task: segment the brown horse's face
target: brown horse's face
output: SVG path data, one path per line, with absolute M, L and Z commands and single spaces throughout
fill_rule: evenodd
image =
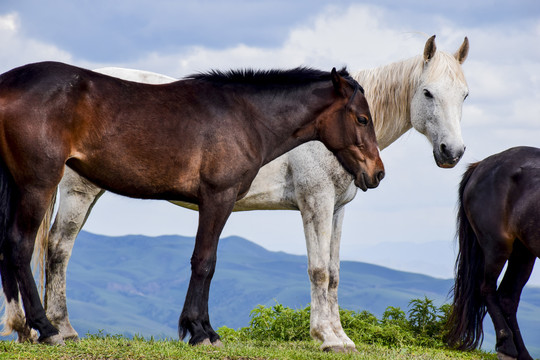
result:
M 356 186 L 365 191 L 369 188 L 376 188 L 385 175 L 383 162 L 380 157 L 373 123 L 367 101 L 360 89 L 355 91 L 354 83 L 346 80 L 337 74 L 333 77 L 334 89 L 338 94 L 338 100 L 322 117 L 319 128 L 319 135 L 321 140 L 334 154 L 345 169 L 353 175 Z

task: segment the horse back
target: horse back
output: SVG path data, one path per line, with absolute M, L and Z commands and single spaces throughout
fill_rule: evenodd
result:
M 491 156 L 480 162 L 473 165 L 464 176 L 461 192 L 462 196 L 462 202 L 470 220 L 476 229 L 483 233 L 491 233 L 495 232 L 511 241 L 515 239 L 533 236 L 540 240 L 540 177 L 540 149 L 529 147 L 515 147 Z M 536 255 L 540 255 L 540 247 Z

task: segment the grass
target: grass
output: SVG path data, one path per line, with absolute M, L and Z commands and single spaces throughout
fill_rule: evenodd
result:
M 326 353 L 320 350 L 320 344 L 312 340 L 309 334 L 310 307 L 294 310 L 277 303 L 272 307 L 258 306 L 251 313 L 250 326 L 236 330 L 225 327 L 217 329 L 225 346 L 219 348 L 208 346 L 191 346 L 181 341 L 145 339 L 137 336 L 132 339 L 119 335 L 89 334 L 79 342 L 69 342 L 63 347 L 32 344 L 20 344 L 13 341 L 0 342 L 0 359 L 83 359 L 87 360 L 100 359 L 213 359 L 236 360 L 289 359 L 307 360 L 330 359 L 394 360 L 444 360 L 449 359 L 484 360 L 496 360 L 495 354 L 478 351 L 470 352 L 462 352 L 450 350 L 444 347 L 445 325 L 449 308 L 446 304 L 437 309 L 429 298 L 410 300 L 408 314 L 399 308 L 388 307 L 380 320 L 367 311 L 357 312 L 341 309 L 340 314 L 343 327 L 357 346 L 358 353 L 350 354 Z
M 434 360 L 453 359 L 496 360 L 496 355 L 477 351 L 473 352 L 461 352 L 448 350 L 418 347 L 412 347 L 391 348 L 377 345 L 357 344 L 358 353 L 352 354 L 342 354 L 324 353 L 319 348 L 319 344 L 314 341 L 279 342 L 275 341 L 248 341 L 242 342 L 224 341 L 224 347 L 220 348 L 209 346 L 198 346 L 194 347 L 176 340 L 158 340 L 138 338 L 130 339 L 120 336 L 99 335 L 90 335 L 77 342 L 68 342 L 65 347 L 30 344 L 20 344 L 13 341 L 0 342 L 0 359 L 53 359 L 57 360 L 76 359 L 94 360 L 111 359 L 210 359 L 237 360 L 288 359 L 308 360 L 327 359 L 398 360 Z

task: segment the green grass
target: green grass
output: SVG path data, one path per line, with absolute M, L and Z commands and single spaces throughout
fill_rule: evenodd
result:
M 479 351 L 469 352 L 460 352 L 447 349 L 444 344 L 445 327 L 449 306 L 445 304 L 439 308 L 433 305 L 433 301 L 426 297 L 422 299 L 414 299 L 410 301 L 408 313 L 396 307 L 388 307 L 380 320 L 367 311 L 357 312 L 341 309 L 340 313 L 343 327 L 356 344 L 358 353 L 350 354 L 327 353 L 320 350 L 320 344 L 312 340 L 309 334 L 310 307 L 295 310 L 277 303 L 272 307 L 258 306 L 251 313 L 250 326 L 235 330 L 227 327 L 217 329 L 225 346 L 218 348 L 211 346 L 191 346 L 178 340 L 162 340 L 146 339 L 138 335 L 132 339 L 119 335 L 106 335 L 101 332 L 96 335 L 89 334 L 79 342 L 69 342 L 63 347 L 32 344 L 19 344 L 13 341 L 0 342 L 0 359 L 193 359 L 257 360 L 268 359 L 286 359 L 313 360 L 317 359 L 410 360 L 420 359 L 431 360 L 454 359 L 496 360 L 496 355 Z
M 281 342 L 271 341 L 248 341 L 242 342 L 224 341 L 224 347 L 220 348 L 209 346 L 198 346 L 194 347 L 176 340 L 146 340 L 141 338 L 129 339 L 119 336 L 111 336 L 91 335 L 77 342 L 69 342 L 63 347 L 31 344 L 19 344 L 13 341 L 5 342 L 0 342 L 0 359 L 53 359 L 57 360 L 74 359 L 96 360 L 107 359 L 213 359 L 236 360 L 289 359 L 307 360 L 326 359 L 399 360 L 413 360 L 417 359 L 434 360 L 453 359 L 496 360 L 496 355 L 480 352 L 464 352 L 418 347 L 391 348 L 377 345 L 357 344 L 358 353 L 352 354 L 341 354 L 325 353 L 319 350 L 319 344 L 314 341 Z

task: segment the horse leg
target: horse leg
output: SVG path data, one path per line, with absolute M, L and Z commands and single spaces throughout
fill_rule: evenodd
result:
M 208 311 L 208 304 L 210 284 L 215 270 L 219 237 L 226 222 L 233 209 L 237 194 L 236 191 L 231 190 L 217 194 L 208 193 L 201 196 L 199 206 L 199 221 L 194 250 L 191 260 L 191 268 L 192 272 L 184 305 L 179 321 L 178 331 L 180 339 L 184 338 L 188 331 L 191 336 L 189 342 L 192 346 L 199 344 L 220 346 L 221 342 L 218 335 L 213 329 L 210 323 Z
M 8 234 L 9 242 L 5 245 L 7 249 L 4 255 L 8 257 L 6 264 L 10 264 L 3 273 L 14 272 L 25 310 L 27 324 L 40 332 L 39 342 L 51 344 L 64 344 L 58 330 L 47 320 L 32 273 L 30 264 L 37 232 L 56 187 L 54 187 L 46 191 L 28 188 L 18 194 L 12 221 Z
M 297 195 L 298 205 L 302 216 L 308 256 L 308 272 L 311 284 L 311 300 L 310 333 L 313 338 L 322 342 L 321 349 L 328 351 L 345 352 L 345 345 L 336 335 L 332 326 L 330 316 L 330 309 L 328 301 L 328 291 L 330 279 L 330 246 L 332 227 L 332 216 L 334 204 L 333 197 L 326 193 L 305 193 Z
M 342 206 L 334 211 L 333 220 L 333 225 L 330 250 L 329 279 L 328 296 L 328 300 L 330 308 L 330 319 L 331 325 L 336 335 L 344 345 L 348 352 L 357 352 L 354 342 L 348 337 L 343 329 L 340 318 L 338 299 L 338 291 L 340 267 L 340 245 L 342 225 L 344 216 L 345 208 Z
M 70 323 L 67 307 L 66 292 L 66 276 L 67 268 L 75 240 L 89 215 L 92 208 L 104 191 L 66 167 L 65 175 L 59 185 L 60 198 L 58 211 L 50 233 L 47 253 L 45 299 L 45 308 L 47 317 L 58 330 L 64 339 L 77 340 L 78 334 Z
M 515 240 L 513 251 L 508 261 L 507 269 L 498 290 L 499 301 L 504 315 L 513 335 L 513 341 L 518 353 L 517 360 L 531 360 L 533 359 L 528 352 L 523 341 L 516 317 L 520 298 L 523 288 L 531 275 L 536 258 L 519 240 Z
M 499 299 L 497 292 L 497 280 L 502 270 L 512 251 L 512 243 L 505 240 L 499 241 L 495 238 L 479 236 L 479 241 L 484 253 L 485 260 L 484 273 L 484 278 L 481 287 L 481 293 L 485 300 L 487 309 L 494 325 L 497 340 L 496 345 L 497 351 L 506 355 L 512 358 L 517 358 L 518 353 L 513 341 L 513 337 L 512 332 L 506 321 Z M 489 247 L 485 246 L 490 243 Z
M 2 274 L 2 286 L 5 296 L 4 310 L 5 312 L 2 321 L 4 325 L 1 335 L 6 336 L 10 334 L 15 330 L 18 334 L 18 342 L 23 343 L 28 341 L 33 343 L 37 342 L 37 332 L 26 325 L 26 319 L 19 297 L 19 291 L 16 278 L 13 270 L 13 265 L 9 263 L 10 257 L 6 255 L 3 249 L 0 258 L 0 274 Z

